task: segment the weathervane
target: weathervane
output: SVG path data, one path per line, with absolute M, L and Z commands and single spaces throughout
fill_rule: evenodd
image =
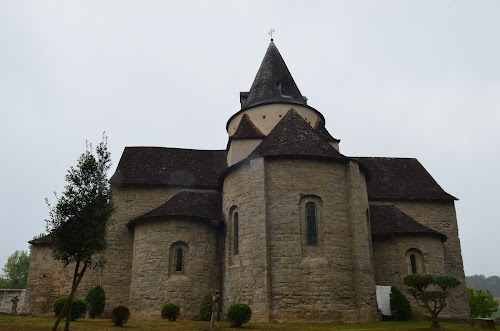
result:
M 272 29 L 267 33 L 271 36 L 271 41 L 273 41 L 273 35 L 275 31 L 276 30 Z

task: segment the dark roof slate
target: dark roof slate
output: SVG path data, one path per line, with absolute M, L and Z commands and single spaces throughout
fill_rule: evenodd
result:
M 317 134 L 326 141 L 329 142 L 340 142 L 340 140 L 333 137 L 328 131 L 323 124 L 319 124 L 317 128 L 315 129 Z
M 376 204 L 370 204 L 369 208 L 371 225 L 371 234 L 373 239 L 381 239 L 403 235 L 413 235 L 417 234 L 421 235 L 438 236 L 443 242 L 447 240 L 447 236 L 419 223 L 393 205 L 389 204 L 380 205 Z
M 242 109 L 249 108 L 257 105 L 271 103 L 288 103 L 306 105 L 306 101 L 300 92 L 276 46 L 273 41 L 271 41 L 249 92 L 242 99 Z
M 219 177 L 227 167 L 226 150 L 198 150 L 171 148 L 153 147 L 126 147 L 123 153 L 117 168 L 110 180 L 111 185 L 163 185 L 198 188 L 214 188 L 218 187 Z
M 27 242 L 33 245 L 50 245 L 53 243 L 51 238 L 49 234 L 43 237 L 35 239 L 29 241 Z
M 370 200 L 456 200 L 456 198 L 444 191 L 420 163 L 417 159 L 411 158 L 361 157 L 351 157 L 365 167 L 369 172 L 370 181 L 368 183 L 368 196 Z
M 236 130 L 234 134 L 229 138 L 234 139 L 260 139 L 265 137 L 265 134 L 258 128 L 254 124 L 246 113 L 244 113 Z
M 345 156 L 341 154 L 327 142 L 321 138 L 318 134 L 294 109 L 290 109 L 283 117 L 268 135 L 248 157 L 251 158 L 266 156 L 291 155 L 296 156 L 318 156 L 349 160 Z
M 126 225 L 131 228 L 136 222 L 146 220 L 144 219 L 159 217 L 191 217 L 200 218 L 208 220 L 221 220 L 222 201 L 220 194 L 213 192 L 203 192 L 181 191 L 159 207 L 131 221 Z

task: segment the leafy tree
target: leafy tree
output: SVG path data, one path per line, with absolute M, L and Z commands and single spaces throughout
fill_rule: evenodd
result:
M 487 289 L 484 293 L 482 290 L 475 290 L 472 288 L 467 288 L 467 292 L 469 297 L 470 313 L 471 317 L 478 318 L 476 317 L 481 317 L 485 318 L 497 311 L 499 307 L 499 303 Z
M 199 305 L 199 316 L 202 321 L 210 321 L 211 319 L 212 312 L 213 306 L 213 297 L 211 292 L 209 291 L 205 291 L 207 292 L 204 292 Z
M 494 297 L 500 297 L 500 276 L 492 276 L 486 277 L 482 274 L 480 275 L 466 276 L 466 280 L 467 286 L 476 290 L 489 290 Z
M 9 256 L 7 261 L 5 265 L 2 269 L 6 277 L 0 277 L 0 288 L 18 289 L 22 289 L 26 288 L 27 278 L 29 269 L 30 259 L 30 255 L 26 254 L 28 252 L 16 250 L 13 254 Z
M 408 287 L 408 291 L 415 299 L 418 305 L 426 309 L 430 313 L 433 327 L 439 327 L 438 318 L 439 313 L 447 306 L 446 300 L 449 295 L 449 291 L 453 288 L 460 286 L 460 281 L 454 277 L 450 276 L 440 276 L 428 275 L 414 274 L 412 275 L 408 275 L 404 277 L 404 284 Z
M 103 135 L 103 140 L 97 147 L 94 155 L 92 145 L 87 144 L 86 150 L 79 158 L 76 166 L 69 169 L 65 177 L 67 183 L 62 195 L 57 201 L 56 205 L 50 208 L 49 218 L 46 222 L 48 231 L 53 243 L 52 249 L 54 258 L 62 261 L 64 267 L 74 262 L 74 269 L 71 292 L 65 305 L 54 325 L 53 330 L 56 330 L 63 316 L 66 316 L 65 330 L 69 330 L 71 306 L 75 292 L 88 267 L 102 266 L 103 260 L 95 257 L 106 248 L 106 242 L 107 228 L 114 210 L 111 194 L 111 190 L 107 178 L 107 173 L 111 163 L 110 154 L 107 149 L 107 138 Z

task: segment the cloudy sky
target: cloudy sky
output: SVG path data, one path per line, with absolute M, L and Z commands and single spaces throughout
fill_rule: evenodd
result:
M 224 149 L 227 142 L 225 127 L 228 118 L 239 109 L 239 91 L 248 91 L 269 43 L 268 31 L 275 28 L 274 40 L 303 95 L 308 97 L 310 105 L 324 114 L 327 128 L 334 137 L 341 139 L 341 152 L 350 156 L 416 157 L 447 192 L 459 198 L 456 205 L 466 274 L 500 275 L 500 265 L 497 260 L 500 221 L 495 208 L 500 202 L 500 159 L 498 129 L 500 122 L 500 19 L 500 1 L 274 1 L 42 1 L 0 0 L 0 267 L 14 251 L 28 248 L 27 240 L 44 231 L 48 210 L 44 198 L 55 201 L 53 192 L 62 192 L 65 172 L 85 149 L 85 140 L 98 143 L 104 130 L 108 136 L 114 171 L 125 146 L 159 146 L 204 149 Z

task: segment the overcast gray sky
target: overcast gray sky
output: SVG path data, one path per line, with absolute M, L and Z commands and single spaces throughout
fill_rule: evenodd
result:
M 268 30 L 275 28 L 274 40 L 303 95 L 308 97 L 310 105 L 324 114 L 327 128 L 334 137 L 341 139 L 341 152 L 350 156 L 416 157 L 446 191 L 460 199 L 456 204 L 466 274 L 500 275 L 500 265 L 497 258 L 500 226 L 496 207 L 500 204 L 499 139 L 497 134 L 500 121 L 500 1 L 112 1 L 0 1 L 0 268 L 14 251 L 28 248 L 27 240 L 44 231 L 48 210 L 44 201 L 47 196 L 54 203 L 53 191 L 62 192 L 65 172 L 85 149 L 85 141 L 99 143 L 103 130 L 108 135 L 114 170 L 125 146 L 157 146 L 205 149 L 224 149 L 227 142 L 225 125 L 228 118 L 239 109 L 239 91 L 248 91 L 269 43 Z

